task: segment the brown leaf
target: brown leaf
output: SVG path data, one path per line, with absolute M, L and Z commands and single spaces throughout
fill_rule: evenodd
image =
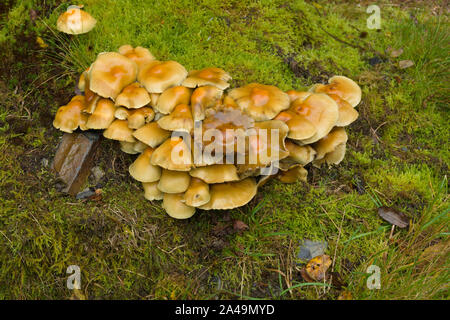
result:
M 302 268 L 300 271 L 300 273 L 303 279 L 307 282 L 314 282 L 315 280 L 310 277 L 309 276 L 306 270 L 306 268 Z
M 399 64 L 400 69 L 405 69 L 413 66 L 414 64 L 414 62 L 410 60 L 400 60 L 398 66 Z
M 378 213 L 380 217 L 391 224 L 392 224 L 401 228 L 405 228 L 409 226 L 410 218 L 405 214 L 394 208 L 390 207 L 383 206 L 379 208 L 378 209 Z
M 306 267 L 306 271 L 309 277 L 317 281 L 321 281 L 325 278 L 327 270 L 330 267 L 332 262 L 330 257 L 327 255 L 321 255 L 314 258 L 309 261 Z
M 241 232 L 249 229 L 248 225 L 243 222 L 239 220 L 235 220 L 233 223 L 233 229 L 237 232 Z

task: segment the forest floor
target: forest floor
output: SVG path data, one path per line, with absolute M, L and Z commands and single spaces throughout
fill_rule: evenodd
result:
M 336 299 L 344 292 L 356 299 L 448 299 L 449 259 L 449 237 L 448 175 L 450 130 L 449 125 L 449 27 L 446 1 L 379 1 L 381 29 L 367 29 L 369 1 L 213 1 L 84 0 L 84 8 L 99 21 L 89 34 L 71 37 L 55 32 L 56 19 L 70 4 L 55 0 L 5 0 L 0 8 L 0 299 L 237 299 Z M 160 60 L 177 60 L 189 70 L 210 66 L 222 67 L 233 76 L 231 87 L 256 82 L 275 85 L 283 89 L 304 89 L 335 74 L 348 76 L 360 84 L 363 94 L 359 109 L 359 119 L 348 127 L 347 156 L 339 166 L 316 168 L 308 166 L 308 182 L 286 185 L 274 180 L 266 183 L 247 206 L 227 211 L 199 211 L 190 220 L 180 221 L 169 218 L 158 203 L 145 201 L 140 184 L 129 177 L 128 168 L 135 156 L 122 153 L 115 141 L 103 140 L 95 156 L 95 164 L 106 173 L 101 182 L 102 196 L 92 200 L 77 200 L 58 191 L 58 179 L 48 168 L 62 134 L 51 125 L 57 107 L 67 103 L 73 95 L 78 76 L 100 52 L 116 50 L 121 44 L 147 47 Z M 302 279 L 300 271 L 305 262 L 296 259 L 303 239 L 328 242 L 326 252 L 333 262 L 330 270 L 341 282 L 309 283 Z M 393 206 L 411 218 L 410 228 L 391 231 L 391 226 L 377 215 L 379 204 Z M 68 265 L 78 265 L 81 269 L 81 290 L 74 293 L 66 287 Z M 372 265 L 380 266 L 381 288 L 372 290 L 367 287 L 367 268 Z M 233 223 L 239 220 L 249 226 L 248 230 L 235 231 Z M 401 60 L 412 60 L 413 66 L 401 69 Z

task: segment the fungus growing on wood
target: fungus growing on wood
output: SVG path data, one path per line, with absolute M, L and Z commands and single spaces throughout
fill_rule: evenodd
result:
M 190 71 L 187 78 L 183 81 L 182 85 L 190 88 L 194 88 L 207 85 L 214 86 L 222 90 L 224 90 L 229 87 L 228 81 L 231 80 L 231 76 L 222 69 L 218 68 L 207 68 L 200 70 L 196 70 Z
M 144 48 L 139 46 L 135 48 L 134 48 L 130 45 L 122 45 L 118 50 L 119 53 L 134 61 L 138 66 L 140 68 L 147 63 L 151 62 L 151 61 L 155 60 L 154 56 L 151 53 L 147 48 Z
M 58 17 L 57 24 L 57 30 L 64 33 L 76 35 L 86 33 L 90 31 L 95 27 L 96 23 L 96 19 L 94 18 L 88 13 L 83 10 L 81 6 L 70 5 L 67 10 Z
M 325 137 L 320 140 L 312 146 L 317 152 L 315 159 L 312 163 L 316 166 L 320 166 L 322 163 L 333 164 L 339 164 L 343 160 L 345 153 L 346 147 L 346 143 L 348 139 L 347 133 L 346 133 L 344 128 L 336 127 Z
M 78 96 L 73 97 L 70 102 L 66 106 L 62 106 L 58 109 L 53 122 L 53 126 L 58 129 L 64 132 L 71 133 L 79 127 L 80 129 L 85 130 L 87 129 L 86 124 L 88 118 L 86 114 L 82 113 L 85 108 L 84 100 L 84 96 L 76 95 Z
M 129 167 L 129 172 L 132 177 L 136 180 L 142 182 L 154 182 L 159 180 L 161 176 L 161 168 L 157 166 L 151 164 L 150 161 L 152 155 L 155 150 L 149 147 L 143 151 Z
M 163 169 L 158 185 L 157 184 L 158 189 L 164 193 L 181 193 L 185 192 L 188 188 L 190 183 L 191 177 L 187 172 L 181 171 L 174 171 Z
M 205 119 L 205 110 L 212 107 L 216 106 L 220 99 L 224 91 L 214 86 L 207 85 L 196 89 L 193 92 L 190 100 L 194 121 Z
M 185 104 L 178 104 L 175 108 L 169 115 L 164 116 L 157 121 L 158 125 L 163 129 L 171 131 L 177 131 L 190 133 L 194 127 L 194 123 L 191 111 L 190 106 Z
M 152 165 L 157 165 L 165 169 L 177 171 L 189 171 L 192 166 L 192 159 L 191 150 L 185 142 L 183 138 L 179 137 L 173 137 L 170 139 L 168 139 L 155 150 L 152 156 L 151 161 Z
M 200 179 L 192 177 L 188 188 L 184 194 L 183 199 L 186 205 L 194 207 L 198 207 L 207 203 L 210 201 L 210 197 L 209 186 L 207 183 Z
M 191 176 L 200 179 L 208 184 L 221 183 L 226 182 L 235 181 L 239 180 L 236 167 L 232 164 L 216 164 L 192 169 L 189 173 Z
M 111 100 L 107 99 L 100 99 L 97 103 L 94 111 L 88 118 L 86 125 L 87 129 L 105 129 L 109 127 L 114 120 L 116 108 Z
M 314 85 L 310 90 L 317 93 L 335 94 L 344 100 L 351 104 L 352 108 L 353 107 L 357 106 L 361 100 L 361 89 L 356 82 L 344 76 L 332 76 L 329 80 L 327 85 L 319 84 Z
M 158 181 L 154 182 L 144 182 L 142 183 L 144 191 L 144 198 L 150 201 L 158 200 L 162 200 L 164 194 L 157 188 L 158 182 Z
M 157 147 L 162 143 L 170 136 L 170 132 L 159 127 L 158 122 L 151 122 L 146 124 L 140 128 L 133 132 L 133 136 L 138 140 L 148 145 L 153 148 Z
M 187 75 L 187 71 L 182 65 L 177 62 L 173 61 L 159 61 L 155 60 L 145 64 L 140 68 L 138 76 L 138 81 L 151 93 L 161 93 L 165 90 L 173 86 L 180 85 Z
M 183 193 L 173 194 L 165 193 L 163 196 L 163 201 L 162 206 L 165 210 L 167 214 L 173 218 L 178 219 L 186 219 L 192 217 L 195 213 L 196 208 L 186 205 L 183 200 Z
M 133 136 L 133 130 L 128 127 L 128 123 L 127 120 L 123 120 L 115 119 L 111 124 L 103 133 L 103 136 L 108 139 L 122 141 L 130 142 L 134 142 L 136 141 L 134 137 Z
M 141 87 L 139 83 L 135 82 L 125 87 L 117 97 L 115 101 L 116 106 L 123 106 L 130 109 L 134 109 L 143 107 L 147 105 L 152 101 L 149 94 L 145 88 Z
M 220 210 L 231 209 L 242 206 L 246 204 L 256 195 L 257 187 L 255 179 L 250 177 L 240 181 L 232 182 L 228 182 L 210 185 L 210 196 L 211 198 L 209 202 L 199 207 L 200 209 L 209 210 Z
M 307 180 L 307 175 L 308 171 L 301 165 L 296 165 L 285 171 L 281 170 L 278 174 L 277 179 L 284 183 L 294 183 L 298 181 L 301 181 L 306 182 Z
M 171 113 L 176 106 L 180 104 L 188 104 L 191 96 L 192 90 L 183 86 L 175 86 L 164 91 L 158 98 L 157 102 L 155 106 L 155 110 L 163 114 L 167 114 Z

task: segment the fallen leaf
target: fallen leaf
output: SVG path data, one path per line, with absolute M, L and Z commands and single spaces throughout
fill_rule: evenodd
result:
M 404 52 L 402 48 L 394 50 L 393 49 L 390 53 L 390 56 L 394 58 L 399 57 Z
M 325 279 L 326 273 L 332 262 L 330 257 L 327 255 L 322 255 L 314 258 L 309 261 L 306 267 L 306 271 L 309 277 L 317 281 L 321 281 Z
M 248 225 L 243 222 L 239 220 L 235 220 L 233 223 L 233 229 L 238 232 L 244 231 L 249 229 Z
M 414 65 L 414 62 L 410 60 L 400 60 L 398 64 L 401 69 L 403 69 L 411 67 Z
M 397 226 L 401 228 L 405 228 L 409 226 L 410 218 L 406 216 L 407 215 L 394 208 L 390 207 L 383 206 L 379 208 L 378 209 L 378 213 L 381 218 L 393 225 Z
M 347 291 L 342 291 L 338 297 L 337 300 L 352 300 L 352 296 L 351 292 Z
M 302 268 L 300 271 L 300 273 L 303 279 L 307 282 L 314 282 L 315 280 L 310 277 L 309 276 L 306 270 L 306 268 Z

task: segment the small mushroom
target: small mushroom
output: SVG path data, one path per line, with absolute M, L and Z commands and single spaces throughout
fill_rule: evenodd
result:
M 115 101 L 116 106 L 123 106 L 130 109 L 135 109 L 143 107 L 147 105 L 152 101 L 149 94 L 145 88 L 141 87 L 139 83 L 134 82 L 123 89 L 121 93 L 117 97 Z
M 84 84 L 84 88 L 85 104 L 85 108 L 83 111 L 84 113 L 91 114 L 93 113 L 99 100 L 101 97 L 97 94 L 90 90 L 90 82 L 89 75 L 85 70 Z
M 142 153 L 143 151 L 149 147 L 150 146 L 140 141 L 136 141 L 133 146 L 134 150 L 138 153 Z
M 169 115 L 164 116 L 157 121 L 158 125 L 163 129 L 171 131 L 177 131 L 190 133 L 194 127 L 194 123 L 191 111 L 190 106 L 183 104 L 178 104 L 175 108 Z
M 84 100 L 85 102 L 84 96 L 78 95 L 74 97 L 70 101 L 66 106 L 62 106 L 58 109 L 53 122 L 53 126 L 58 129 L 64 132 L 71 133 L 79 127 L 83 130 L 87 130 L 86 123 L 88 118 L 87 115 L 82 112 L 85 107 Z
M 222 90 L 224 90 L 229 87 L 229 83 L 227 81 L 231 80 L 231 76 L 222 69 L 218 68 L 206 68 L 201 70 L 196 70 L 190 71 L 187 78 L 183 81 L 182 85 L 190 88 L 194 88 L 207 85 L 214 86 Z
M 135 62 L 120 54 L 115 52 L 107 52 L 105 53 L 100 53 L 95 61 L 92 65 L 89 72 L 90 90 L 105 98 L 110 98 L 115 101 L 116 98 L 125 87 L 135 82 L 137 73 L 137 66 Z
M 339 164 L 343 159 L 345 154 L 346 144 L 348 137 L 346 133 L 344 128 L 336 127 L 326 136 L 313 145 L 313 147 L 317 153 L 315 159 L 312 164 L 318 167 L 325 162 L 330 165 L 333 164 Z
M 151 93 L 162 93 L 167 89 L 171 87 L 179 85 L 187 77 L 187 73 L 186 69 L 182 65 L 177 62 L 173 61 L 160 61 L 154 60 L 142 66 L 139 71 L 138 77 L 138 81 Z
M 304 169 L 302 165 L 296 165 L 285 171 L 281 170 L 280 171 L 277 176 L 277 177 L 281 182 L 286 183 L 294 183 L 299 180 L 302 181 L 306 182 L 307 180 L 307 175 L 308 173 L 306 169 Z
M 209 184 L 220 183 L 226 182 L 235 181 L 239 180 L 239 177 L 237 173 L 237 168 L 232 164 L 216 164 L 213 165 L 202 167 L 192 169 L 189 173 L 192 177 L 198 178 Z
M 291 103 L 294 101 L 298 99 L 301 99 L 301 101 L 305 100 L 310 94 L 311 96 L 311 92 L 299 91 L 293 90 L 289 90 L 285 92 L 288 94 Z
M 289 140 L 286 140 L 285 143 L 286 149 L 287 149 L 289 153 L 289 157 L 287 159 L 291 160 L 302 165 L 305 165 L 313 161 L 316 154 L 316 152 L 312 147 L 308 145 L 300 146 L 297 144 Z
M 136 154 L 140 153 L 135 148 L 135 146 L 136 142 L 119 141 L 120 143 L 120 148 L 124 153 L 131 154 Z
M 159 127 L 158 122 L 150 122 L 141 127 L 135 131 L 134 130 L 133 136 L 138 140 L 148 145 L 153 148 L 157 147 L 166 140 L 170 136 L 170 132 Z
M 115 119 L 111 124 L 104 132 L 103 130 L 103 135 L 105 138 L 114 140 L 130 142 L 134 142 L 136 141 L 133 136 L 133 130 L 128 127 L 128 122 L 127 120 L 123 120 Z
M 190 149 L 182 137 L 173 137 L 170 139 L 168 139 L 155 150 L 152 156 L 151 161 L 152 165 L 157 165 L 161 167 L 169 170 L 180 171 L 190 171 L 192 164 L 192 157 Z
M 133 110 L 132 114 L 128 116 L 128 124 L 130 128 L 134 129 L 138 129 L 145 125 L 147 123 L 151 122 L 154 118 L 155 114 L 153 110 L 151 108 L 147 107 L 143 107 L 138 109 Z
M 162 200 L 163 198 L 163 193 L 157 188 L 158 182 L 159 181 L 154 181 L 156 182 L 144 182 L 142 183 L 144 191 L 144 198 L 150 201 L 158 200 Z
M 151 62 L 151 61 L 155 60 L 155 58 L 147 48 L 144 48 L 140 46 L 134 48 L 130 45 L 122 45 L 118 50 L 119 53 L 134 61 L 138 66 L 140 68 L 147 63 Z
M 94 28 L 96 24 L 96 20 L 88 13 L 83 10 L 82 11 L 80 6 L 70 5 L 67 10 L 58 17 L 57 24 L 57 30 L 64 33 L 71 34 L 82 34 L 86 33 L 90 31 Z
M 197 178 L 192 177 L 188 188 L 184 194 L 183 199 L 186 205 L 194 207 L 198 207 L 207 203 L 210 201 L 209 185 L 202 180 Z
M 149 147 L 143 151 L 129 167 L 129 172 L 132 177 L 136 180 L 142 182 L 154 182 L 159 180 L 161 176 L 161 168 L 157 166 L 151 164 L 150 161 L 152 155 L 155 150 Z
M 348 102 L 342 99 L 337 95 L 333 94 L 327 94 L 334 100 L 335 100 L 338 106 L 339 115 L 337 120 L 336 125 L 337 126 L 341 127 L 350 125 L 353 122 L 357 119 L 359 114 L 357 110 L 352 107 Z
M 356 82 L 351 79 L 344 76 L 332 76 L 329 80 L 327 85 L 319 84 L 314 85 L 310 90 L 310 91 L 318 93 L 334 94 L 351 104 L 352 108 L 358 105 L 361 100 L 361 89 Z
M 192 217 L 195 213 L 196 208 L 186 205 L 183 201 L 183 193 L 171 194 L 165 193 L 163 196 L 163 201 L 162 206 L 165 210 L 167 214 L 173 218 L 178 219 L 186 219 Z
M 204 120 L 205 116 L 205 110 L 209 108 L 214 107 L 220 99 L 224 91 L 216 87 L 207 85 L 208 86 L 203 86 L 198 88 L 193 91 L 191 98 L 191 106 L 194 120 Z
M 182 104 L 188 104 L 191 96 L 192 90 L 183 86 L 175 86 L 164 91 L 159 97 L 156 104 L 155 110 L 163 114 L 170 114 L 177 105 Z
M 188 188 L 190 183 L 191 177 L 187 172 L 181 171 L 174 171 L 163 169 L 162 172 L 161 177 L 158 184 L 158 189 L 164 193 L 181 193 L 185 192 Z
M 246 204 L 256 195 L 257 187 L 255 179 L 250 177 L 240 181 L 232 182 L 228 182 L 217 184 L 210 185 L 210 192 L 211 198 L 209 202 L 199 207 L 200 209 L 209 210 L 215 209 L 220 210 L 231 209 L 242 206 Z
M 85 126 L 90 129 L 105 129 L 109 127 L 114 120 L 114 116 L 116 109 L 113 102 L 108 99 L 100 99 L 97 104 L 93 113 L 89 117 Z
M 231 98 L 235 100 L 240 109 L 249 115 L 255 120 L 258 121 L 271 120 L 280 112 L 289 108 L 290 100 L 287 94 L 274 86 L 252 83 L 240 88 L 232 89 L 228 94 Z

